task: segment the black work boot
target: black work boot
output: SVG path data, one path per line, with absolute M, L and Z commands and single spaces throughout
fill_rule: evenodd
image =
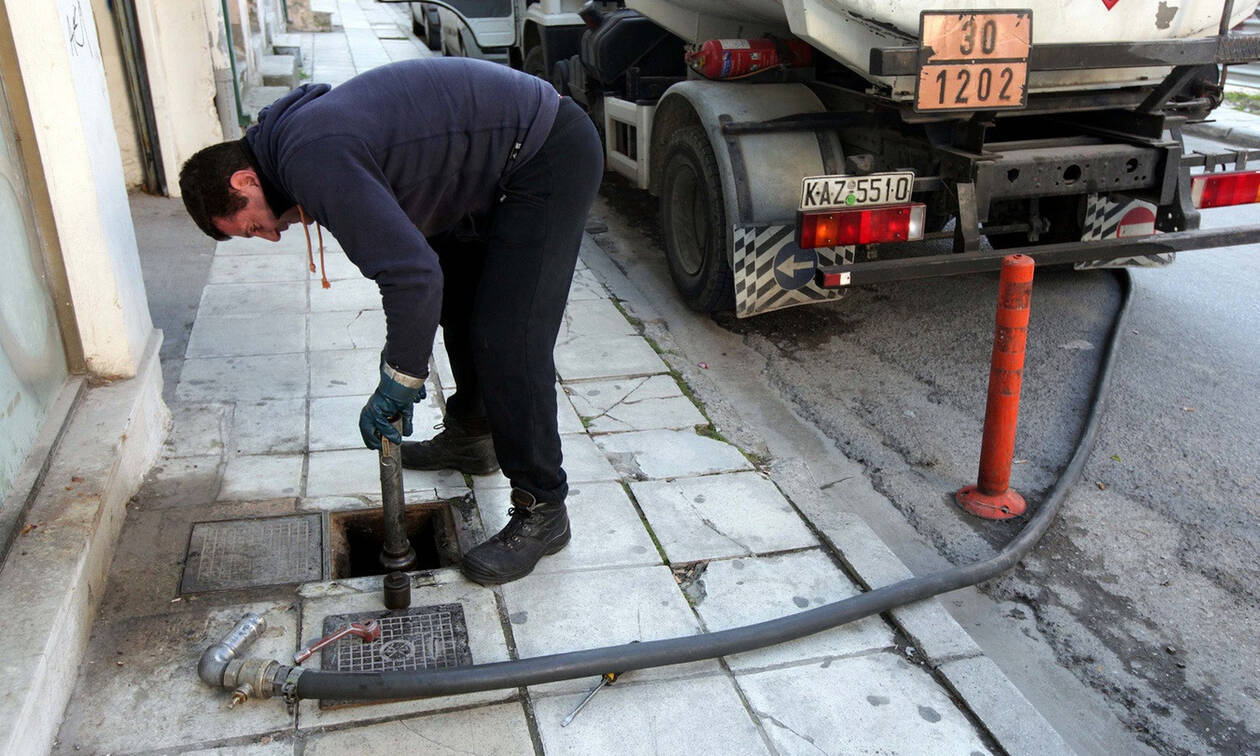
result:
M 453 418 L 447 416 L 441 431 L 431 439 L 419 442 L 403 442 L 401 451 L 403 468 L 422 470 L 454 469 L 460 472 L 475 475 L 483 475 L 495 472 L 499 467 L 491 436 L 488 431 L 478 432 L 479 429 L 462 424 Z
M 512 507 L 509 511 L 510 521 L 501 531 L 466 554 L 463 559 L 462 572 L 468 578 L 485 586 L 516 580 L 530 573 L 542 556 L 553 554 L 561 550 L 570 540 L 569 522 L 564 504 L 538 502 L 530 493 L 514 488 L 511 494 Z

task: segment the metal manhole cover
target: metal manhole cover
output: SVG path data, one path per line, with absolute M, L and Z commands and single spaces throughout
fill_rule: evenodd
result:
M 321 651 L 321 669 L 327 671 L 350 672 L 371 672 L 455 667 L 473 664 L 464 612 L 461 604 L 445 604 L 412 608 L 402 611 L 379 611 L 325 616 L 322 633 L 326 636 L 351 623 L 375 619 L 381 625 L 381 638 L 368 644 L 356 637 L 345 638 Z M 325 708 L 364 702 L 359 701 L 321 700 L 320 707 Z
M 194 523 L 180 587 L 180 593 L 190 593 L 316 581 L 323 578 L 323 540 L 320 513 L 290 516 Z

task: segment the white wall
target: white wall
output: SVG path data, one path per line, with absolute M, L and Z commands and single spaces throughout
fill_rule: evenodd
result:
M 56 0 L 52 2 L 2 0 L 14 37 L 14 45 L 35 132 L 35 141 L 51 204 L 53 218 L 88 372 L 106 379 L 133 377 L 153 329 L 148 310 L 127 196 L 119 146 L 113 122 L 97 30 L 90 0 Z
M 92 0 L 92 9 L 98 25 L 99 40 L 114 124 L 120 148 L 126 185 L 130 188 L 140 187 L 145 182 L 139 141 L 130 103 L 125 69 L 123 65 L 114 20 L 109 11 L 109 0 Z
M 143 42 L 168 192 L 172 196 L 178 196 L 178 170 L 185 160 L 201 148 L 223 140 L 223 132 L 215 105 L 214 51 L 211 43 L 212 31 L 218 24 L 218 16 L 207 19 L 207 4 L 190 0 L 136 0 L 136 9 Z

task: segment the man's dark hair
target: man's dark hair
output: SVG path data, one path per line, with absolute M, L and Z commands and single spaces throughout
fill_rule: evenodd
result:
M 236 171 L 253 167 L 238 142 L 230 141 L 203 148 L 187 160 L 181 168 L 179 182 L 182 198 L 188 213 L 201 230 L 219 242 L 231 238 L 214 226 L 214 219 L 230 217 L 247 205 L 247 198 L 230 187 L 230 178 Z

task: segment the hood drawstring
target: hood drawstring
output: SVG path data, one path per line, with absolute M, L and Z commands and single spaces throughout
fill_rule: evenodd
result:
M 316 269 L 309 230 L 307 217 L 302 207 L 297 206 L 307 245 L 309 270 L 313 273 Z M 324 245 L 322 237 L 322 229 L 318 222 L 315 222 L 318 238 L 320 261 L 321 284 L 324 289 L 329 289 L 332 285 L 326 274 L 324 254 Z

